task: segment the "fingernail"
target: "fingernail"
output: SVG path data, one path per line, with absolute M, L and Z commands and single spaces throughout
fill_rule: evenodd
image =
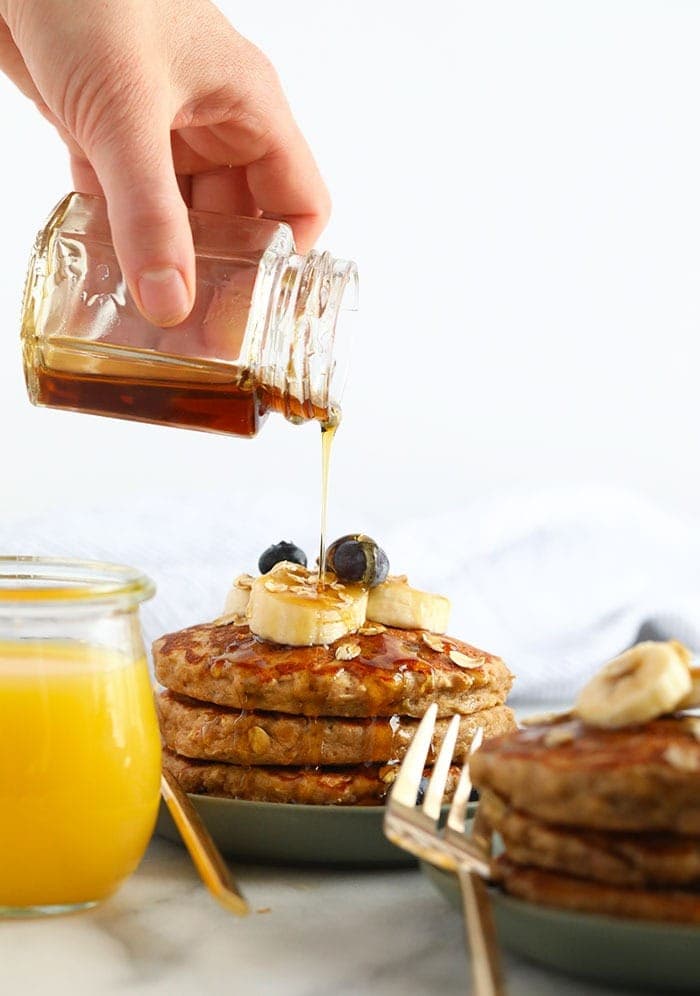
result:
M 190 310 L 190 297 L 181 272 L 176 267 L 163 267 L 165 268 L 146 270 L 141 274 L 138 284 L 138 288 L 142 306 L 151 321 L 158 326 L 172 326 L 183 320 Z

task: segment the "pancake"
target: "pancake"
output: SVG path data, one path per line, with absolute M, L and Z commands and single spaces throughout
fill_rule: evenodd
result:
M 639 919 L 686 923 L 700 923 L 700 892 L 679 889 L 663 890 L 632 888 L 597 882 L 527 866 L 520 866 L 503 855 L 494 862 L 494 877 L 509 894 L 534 903 L 565 909 Z
M 480 799 L 480 812 L 490 827 L 501 835 L 509 859 L 520 865 L 528 865 L 621 886 L 684 886 L 700 883 L 700 838 L 644 833 L 629 833 L 580 830 L 542 823 L 515 810 L 489 790 L 483 790 Z
M 379 633 L 347 635 L 329 646 L 291 647 L 259 640 L 247 627 L 231 623 L 208 623 L 185 629 L 158 639 L 152 647 L 157 680 L 173 691 L 200 700 L 243 710 L 261 710 L 308 716 L 370 717 L 400 715 L 421 717 L 431 702 L 438 701 L 441 715 L 468 714 L 502 704 L 512 684 L 512 675 L 501 659 L 450 637 L 430 637 L 427 643 L 423 631 L 388 628 Z M 349 643 L 359 647 L 359 654 L 350 660 L 336 658 L 336 652 Z M 456 652 L 457 663 L 449 656 Z
M 184 758 L 166 748 L 163 753 L 163 766 L 174 774 L 181 786 L 186 792 L 211 796 L 269 802 L 323 805 L 382 805 L 398 771 L 398 765 L 360 765 L 345 767 L 317 767 L 243 766 Z M 454 792 L 460 771 L 459 767 L 453 766 L 450 770 L 447 786 L 448 797 Z M 426 777 L 430 775 L 430 769 L 425 770 Z
M 162 736 L 167 747 L 186 757 L 221 761 L 242 765 L 349 765 L 395 761 L 402 758 L 418 725 L 419 720 L 398 716 L 361 719 L 297 716 L 257 711 L 245 712 L 201 702 L 166 691 L 156 697 Z M 475 729 L 482 726 L 485 736 L 494 736 L 516 728 L 512 711 L 504 705 L 470 714 L 462 721 L 456 749 L 459 757 L 467 752 Z M 450 720 L 438 720 L 435 743 L 440 743 Z
M 595 829 L 623 831 L 666 831 L 700 837 L 700 742 L 698 738 L 698 718 L 678 716 L 654 720 L 643 726 L 613 730 L 585 727 L 579 720 L 565 718 L 554 724 L 541 724 L 485 742 L 471 760 L 472 779 L 479 790 L 490 789 L 508 802 L 512 808 L 546 822 Z

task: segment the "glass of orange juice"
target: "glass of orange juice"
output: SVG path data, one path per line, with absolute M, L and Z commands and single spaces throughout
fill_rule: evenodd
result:
M 152 581 L 131 568 L 99 563 L 26 557 L 0 557 L 0 916 L 58 913 L 89 907 L 110 895 L 137 866 L 152 834 L 158 805 L 160 778 L 160 740 L 139 621 L 139 604 L 154 593 Z

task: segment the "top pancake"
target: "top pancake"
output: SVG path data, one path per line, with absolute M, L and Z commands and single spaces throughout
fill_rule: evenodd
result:
M 156 677 L 166 688 L 197 699 L 244 710 L 257 709 L 298 715 L 363 717 L 401 715 L 421 717 L 431 702 L 438 701 L 440 715 L 467 714 L 503 703 L 514 679 L 501 659 L 450 637 L 438 637 L 444 649 L 436 650 L 423 639 L 422 631 L 387 628 L 378 634 L 350 634 L 327 646 L 293 647 L 270 643 L 255 637 L 245 625 L 206 623 L 166 635 L 152 644 Z M 350 660 L 336 659 L 336 651 L 345 644 L 359 645 L 359 655 Z M 462 667 L 449 657 L 452 650 L 464 655 L 473 666 Z
M 676 716 L 656 720 L 639 727 L 610 730 L 587 727 L 577 719 L 565 718 L 554 724 L 541 724 L 485 742 L 472 758 L 470 766 L 475 787 L 491 789 L 517 810 L 542 820 L 564 825 L 612 830 L 663 831 L 700 835 L 700 721 L 696 717 Z

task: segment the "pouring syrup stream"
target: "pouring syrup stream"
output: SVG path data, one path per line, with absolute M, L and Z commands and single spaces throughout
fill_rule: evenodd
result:
M 330 461 L 333 442 L 337 429 L 340 423 L 340 409 L 332 408 L 327 419 L 321 423 L 321 450 L 322 454 L 321 495 L 320 547 L 319 558 L 319 573 L 318 590 L 322 590 L 325 586 L 326 564 L 327 516 Z

